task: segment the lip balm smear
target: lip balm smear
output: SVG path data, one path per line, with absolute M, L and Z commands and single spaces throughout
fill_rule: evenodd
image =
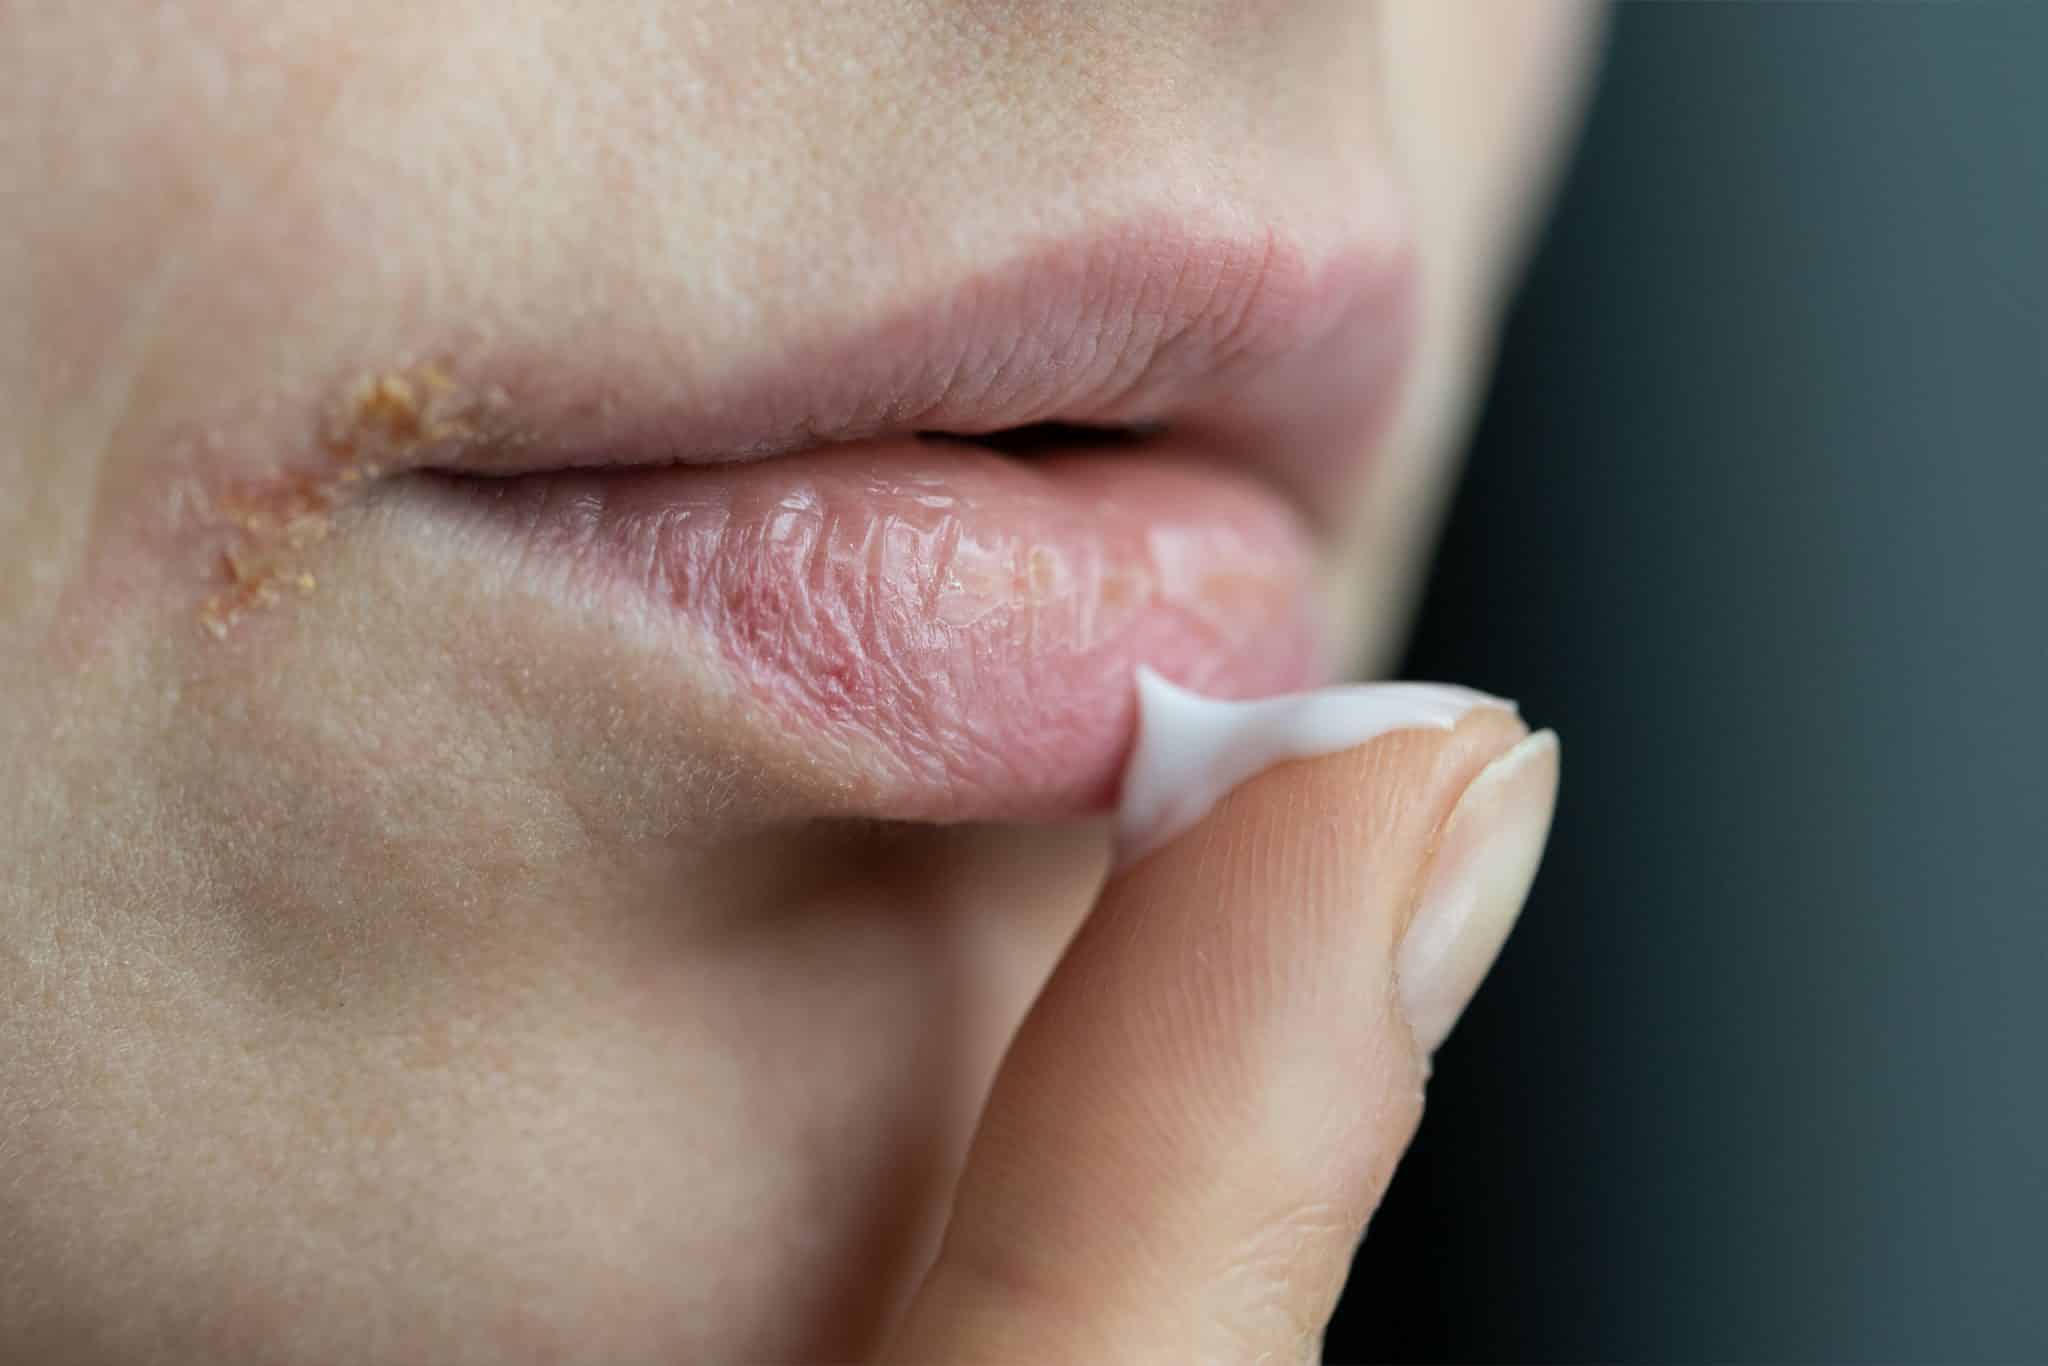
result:
M 1515 711 L 1513 703 L 1462 687 L 1414 683 L 1347 685 L 1250 701 L 1212 700 L 1172 684 L 1143 665 L 1135 673 L 1140 706 L 1137 743 L 1125 772 L 1116 823 L 1116 863 L 1122 868 L 1190 828 L 1236 786 L 1276 763 L 1340 752 L 1401 728 L 1451 729 L 1466 713 L 1483 706 Z

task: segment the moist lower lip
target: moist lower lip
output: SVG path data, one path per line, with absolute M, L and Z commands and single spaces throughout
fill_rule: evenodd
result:
M 719 656 L 779 726 L 856 754 L 871 814 L 902 819 L 1025 819 L 1099 809 L 1111 802 L 1134 724 L 1133 669 L 1144 663 L 1217 696 L 1255 695 L 1319 682 L 1309 536 L 1287 502 L 1250 478 L 1183 459 L 1171 444 L 1023 461 L 954 444 L 896 437 L 751 464 L 435 481 L 461 512 L 494 528 L 527 563 L 553 566 L 576 596 L 617 594 L 680 648 Z

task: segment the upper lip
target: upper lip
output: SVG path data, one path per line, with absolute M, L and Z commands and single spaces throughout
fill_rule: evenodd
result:
M 1357 240 L 1314 258 L 1279 229 L 1235 236 L 1153 219 L 1047 245 L 856 332 L 798 344 L 766 365 L 706 386 L 679 375 L 642 394 L 637 381 L 573 375 L 575 360 L 540 355 L 424 384 L 401 378 L 397 402 L 384 381 L 365 381 L 329 425 L 326 454 L 386 471 L 419 467 L 470 476 L 501 476 L 571 469 L 737 461 L 909 432 L 973 436 L 1050 422 L 1080 428 L 1170 428 L 1176 452 L 1228 463 L 1279 488 L 1312 524 L 1326 524 L 1391 411 L 1413 338 L 1414 256 L 1404 241 Z

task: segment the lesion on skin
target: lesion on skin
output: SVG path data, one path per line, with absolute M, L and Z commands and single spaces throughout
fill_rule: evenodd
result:
M 485 440 L 487 414 L 503 400 L 494 390 L 478 395 L 457 382 L 444 362 L 431 361 L 361 376 L 328 408 L 317 435 L 318 460 L 311 468 L 232 488 L 213 501 L 213 512 L 229 536 L 214 567 L 218 586 L 198 608 L 198 624 L 212 639 L 224 640 L 242 619 L 291 595 L 306 596 L 317 590 L 317 580 L 306 564 L 305 554 L 327 538 L 336 509 L 392 468 L 416 464 L 430 450 L 448 451 Z

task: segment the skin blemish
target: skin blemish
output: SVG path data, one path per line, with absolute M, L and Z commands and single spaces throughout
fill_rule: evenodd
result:
M 389 469 L 416 467 L 425 456 L 480 442 L 482 415 L 504 399 L 494 390 L 479 400 L 470 398 L 443 365 L 433 362 L 358 378 L 328 409 L 316 432 L 317 463 L 311 468 L 232 488 L 214 501 L 215 519 L 230 541 L 218 557 L 217 589 L 202 602 L 197 621 L 209 637 L 224 640 L 241 620 L 289 595 L 304 597 L 316 592 L 318 581 L 297 558 L 328 539 L 334 512 Z

